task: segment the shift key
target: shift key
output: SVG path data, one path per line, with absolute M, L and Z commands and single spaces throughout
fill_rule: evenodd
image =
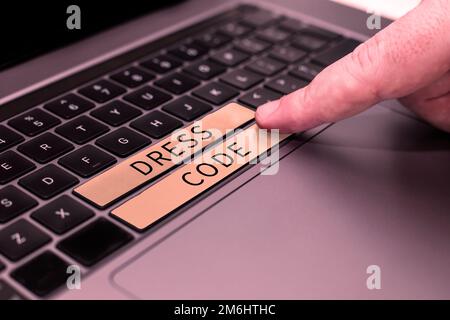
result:
M 129 158 L 78 187 L 74 190 L 75 194 L 100 208 L 105 208 L 137 188 L 146 184 L 179 165 L 212 143 L 221 139 L 235 129 L 241 127 L 254 119 L 254 111 L 234 103 L 230 103 L 217 111 L 208 115 L 189 126 L 175 132 L 165 139 Z

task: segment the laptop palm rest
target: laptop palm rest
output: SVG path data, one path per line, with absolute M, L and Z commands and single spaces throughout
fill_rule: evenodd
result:
M 448 270 L 450 270 L 450 213 L 445 209 L 450 207 L 449 189 L 450 185 L 450 140 L 448 136 L 416 120 L 382 107 L 376 107 L 366 113 L 334 125 L 283 159 L 277 174 L 272 176 L 258 176 L 190 223 L 114 274 L 113 280 L 116 286 L 138 298 L 149 299 L 219 299 L 224 298 L 245 299 L 357 298 L 450 298 Z M 367 288 L 367 268 L 374 265 L 379 266 L 381 290 Z

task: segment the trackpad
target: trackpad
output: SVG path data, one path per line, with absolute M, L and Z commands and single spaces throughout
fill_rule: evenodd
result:
M 145 299 L 287 299 L 316 298 L 450 298 L 450 279 L 447 275 L 450 268 L 450 223 L 448 190 L 450 186 L 450 138 L 420 122 L 382 107 L 377 107 L 359 116 L 339 123 L 326 130 L 309 143 L 297 149 L 281 161 L 278 174 L 270 176 L 258 176 L 191 222 L 116 273 L 113 280 L 115 284 L 137 297 Z M 371 265 L 379 271 L 379 283 L 367 281 Z

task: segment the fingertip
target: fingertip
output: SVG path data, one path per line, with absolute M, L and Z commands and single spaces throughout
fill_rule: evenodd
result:
M 273 114 L 278 108 L 280 103 L 279 100 L 274 100 L 276 101 L 271 101 L 257 108 L 255 117 L 257 123 L 259 127 L 264 128 L 270 128 L 271 126 L 271 119 Z

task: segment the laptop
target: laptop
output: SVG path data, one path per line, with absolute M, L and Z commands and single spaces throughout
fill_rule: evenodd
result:
M 2 55 L 0 81 L 0 299 L 381 299 L 450 297 L 450 256 L 449 137 L 411 115 L 395 101 L 385 102 L 356 117 L 293 135 L 283 135 L 270 131 L 267 145 L 253 139 L 260 134 L 253 119 L 256 107 L 308 84 L 321 70 L 348 53 L 378 30 L 368 30 L 366 13 L 325 0 L 232 1 L 192 0 L 158 4 L 94 5 L 82 2 L 77 6 L 62 5 L 6 11 L 17 21 L 55 15 L 62 18 L 34 22 L 34 29 L 11 24 L 2 27 Z M 198 147 L 191 155 L 179 150 L 181 142 Z M 241 162 L 228 162 L 227 152 L 242 156 Z M 254 155 L 250 159 L 246 150 L 238 138 L 244 138 Z M 390 22 L 382 19 L 382 27 Z

